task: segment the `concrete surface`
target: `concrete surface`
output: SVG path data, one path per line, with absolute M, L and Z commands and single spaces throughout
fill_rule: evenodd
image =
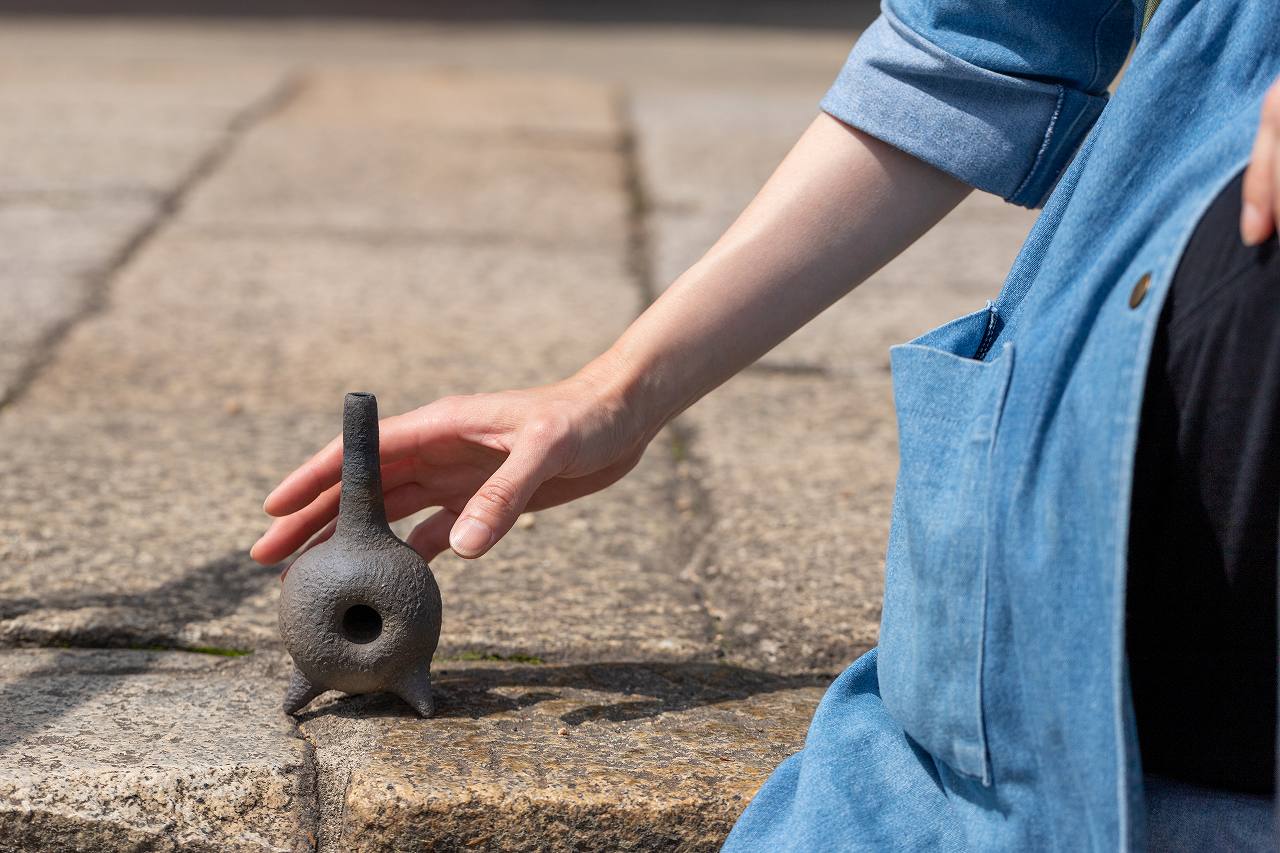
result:
M 624 482 L 591 499 L 536 515 L 482 561 L 436 560 L 446 611 L 436 674 L 442 714 L 420 721 L 390 697 L 325 697 L 296 726 L 277 712 L 288 664 L 275 633 L 276 570 L 253 566 L 245 551 L 263 527 L 260 499 L 276 480 L 337 431 L 343 391 L 374 390 L 387 414 L 454 393 L 553 381 L 597 353 L 729 223 L 808 121 L 855 34 L 680 26 L 19 20 L 0 26 L 0 156 L 0 446 L 7 448 L 0 512 L 0 850 L 714 849 L 768 771 L 799 746 L 822 685 L 876 640 L 885 531 L 896 463 L 886 349 L 993 296 L 1032 217 L 987 198 L 974 198 L 874 280 L 682 417 Z

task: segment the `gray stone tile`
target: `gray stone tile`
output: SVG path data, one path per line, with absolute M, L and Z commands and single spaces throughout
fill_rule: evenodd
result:
M 731 661 L 781 672 L 809 671 L 835 673 L 876 642 L 882 586 L 883 554 L 897 459 L 888 383 L 803 376 L 749 374 L 736 378 L 681 417 L 689 436 L 691 477 L 698 482 L 706 502 L 705 548 L 697 574 L 704 584 L 707 605 L 717 623 L 719 643 Z
M 618 115 L 620 91 L 583 78 L 542 73 L 518 74 L 451 68 L 412 68 L 392 69 L 330 64 L 300 76 L 300 92 L 279 120 L 289 127 L 350 129 L 352 115 L 360 114 L 363 124 L 398 130 L 534 141 L 616 144 L 619 136 Z
M 254 661 L 169 652 L 46 649 L 0 652 L 0 828 L 0 850 L 82 851 L 136 849 L 258 851 L 297 851 L 313 849 L 307 840 L 317 826 L 305 745 L 277 708 L 276 678 L 265 678 Z
M 438 75 L 389 75 L 384 90 L 381 75 L 319 76 L 305 83 L 297 99 L 275 120 L 246 139 L 216 178 L 195 194 L 186 216 L 189 223 L 209 228 L 264 233 L 304 230 L 409 238 L 426 234 L 445 239 L 500 241 L 513 239 L 560 246 L 615 248 L 625 240 L 627 208 L 621 159 L 605 119 L 612 107 L 610 89 L 577 83 L 546 87 L 540 103 L 559 109 L 566 118 L 533 120 L 539 102 L 530 103 L 528 82 L 477 81 L 458 94 L 466 100 L 487 103 L 510 100 L 525 103 L 498 120 L 473 104 L 464 110 L 451 109 Z M 414 114 L 400 100 L 422 99 L 422 112 Z M 333 120 L 344 104 L 351 106 L 346 124 Z
M 73 319 L 91 300 L 94 286 L 130 239 L 156 214 L 156 204 L 145 199 L 109 200 L 84 198 L 0 203 L 0 330 L 0 397 L 4 397 L 43 350 L 43 345 L 52 333 Z
M 168 231 L 114 283 L 110 309 L 78 326 L 27 397 L 0 415 L 0 438 L 21 451 L 0 486 L 0 557 L 10 568 L 0 583 L 10 613 L 0 624 L 0 639 L 8 642 L 145 643 L 255 647 L 275 644 L 275 572 L 253 568 L 243 553 L 266 524 L 258 506 L 270 486 L 337 431 L 342 393 L 360 387 L 378 392 L 387 415 L 447 393 L 553 380 L 570 372 L 609 343 L 637 310 L 637 298 L 617 259 L 604 254 L 427 245 L 374 246 L 358 241 L 218 239 Z M 605 654 L 632 659 L 677 659 L 710 655 L 710 629 L 684 568 L 665 448 L 657 447 L 640 469 L 608 494 L 539 515 L 534 528 L 518 530 L 490 556 L 467 567 L 450 556 L 436 562 L 446 600 L 444 653 L 521 654 L 568 660 Z M 36 482 L 68 483 L 67 489 L 33 489 Z
M 508 850 L 557 849 L 628 850 L 674 849 L 694 851 L 718 849 L 734 820 L 774 765 L 802 744 L 805 724 L 821 691 L 804 678 L 782 678 L 717 664 L 518 666 L 473 663 L 444 665 L 437 670 L 438 717 L 419 721 L 393 700 L 379 696 L 317 704 L 302 723 L 303 734 L 315 745 L 324 810 L 321 835 L 330 846 L 355 851 L 420 848 Z

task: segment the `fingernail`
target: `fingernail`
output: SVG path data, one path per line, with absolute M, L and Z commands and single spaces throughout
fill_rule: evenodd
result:
M 450 535 L 450 547 L 461 556 L 468 557 L 478 556 L 490 545 L 492 538 L 492 531 L 487 525 L 473 518 L 463 518 L 453 528 Z
M 1245 245 L 1252 246 L 1262 241 L 1262 233 L 1266 226 L 1265 219 L 1260 209 L 1251 203 L 1244 203 L 1241 217 L 1241 224 L 1242 238 Z

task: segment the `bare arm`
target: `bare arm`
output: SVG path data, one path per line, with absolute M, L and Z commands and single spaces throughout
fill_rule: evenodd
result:
M 921 161 L 822 114 L 813 122 L 754 200 L 714 246 L 639 317 L 609 350 L 567 380 L 542 388 L 446 398 L 381 423 L 383 482 L 389 518 L 402 518 L 428 506 L 441 508 L 412 532 L 409 543 L 429 559 L 449 547 L 468 559 L 483 554 L 510 529 L 521 512 L 555 505 L 595 492 L 616 481 L 635 465 L 649 441 L 674 416 L 775 346 L 910 245 L 964 198 L 970 188 Z M 277 519 L 251 551 L 254 558 L 267 564 L 285 558 L 315 534 L 325 535 L 337 509 L 341 452 L 338 438 L 291 474 L 269 495 L 263 508 Z
M 971 188 L 901 151 L 821 114 L 811 125 L 752 202 L 714 246 L 638 318 L 604 357 L 607 372 L 617 377 L 647 416 L 658 416 L 659 425 L 756 360 L 855 287 L 925 233 L 966 196 Z

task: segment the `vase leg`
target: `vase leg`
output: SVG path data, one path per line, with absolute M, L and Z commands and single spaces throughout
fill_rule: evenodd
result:
M 410 705 L 422 718 L 430 717 L 434 710 L 434 703 L 429 668 L 425 666 L 414 671 L 408 676 L 392 691 Z
M 285 713 L 294 715 L 325 690 L 315 686 L 294 666 L 290 683 L 285 695 L 283 706 Z

